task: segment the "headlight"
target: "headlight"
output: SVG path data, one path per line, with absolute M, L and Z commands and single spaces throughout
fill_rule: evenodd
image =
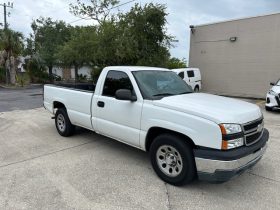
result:
M 238 124 L 222 124 L 218 125 L 220 126 L 222 134 L 225 135 L 229 134 L 233 134 L 242 132 L 242 129 L 240 125 Z
M 244 144 L 244 140 L 241 125 L 237 124 L 219 124 L 220 127 L 223 139 L 222 140 L 221 150 L 226 150 L 231 149 L 245 145 Z
M 230 140 L 222 140 L 222 149 L 225 150 L 236 148 L 244 145 L 244 139 L 245 138 L 242 137 L 238 138 Z
M 270 95 L 277 96 L 277 93 L 272 90 L 268 90 L 270 91 L 268 92 Z

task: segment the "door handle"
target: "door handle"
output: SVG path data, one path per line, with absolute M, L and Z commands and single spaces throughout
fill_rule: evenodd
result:
M 105 105 L 106 104 L 102 101 L 98 101 L 97 104 L 98 107 L 102 107 L 102 109 Z

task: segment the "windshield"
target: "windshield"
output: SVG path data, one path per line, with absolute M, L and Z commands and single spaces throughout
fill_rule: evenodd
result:
M 177 74 L 171 71 L 162 71 L 150 70 L 146 70 L 144 71 L 138 71 L 132 72 L 137 82 L 144 99 L 160 99 L 167 96 L 177 95 L 182 94 L 191 93 L 193 92 L 191 87 L 184 82 Z

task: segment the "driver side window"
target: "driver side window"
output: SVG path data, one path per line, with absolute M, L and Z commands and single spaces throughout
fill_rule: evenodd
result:
M 119 71 L 110 70 L 107 74 L 104 85 L 102 95 L 105 96 L 111 97 L 115 97 L 115 92 L 120 89 L 128 89 L 132 91 L 133 93 L 133 87 L 131 82 L 128 76 L 125 72 Z

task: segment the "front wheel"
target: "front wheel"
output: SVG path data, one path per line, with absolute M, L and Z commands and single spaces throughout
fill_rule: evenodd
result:
M 197 85 L 194 89 L 194 92 L 199 92 L 199 87 Z
M 196 174 L 196 169 L 194 160 L 193 151 L 190 145 L 186 142 L 187 140 L 174 135 L 168 134 L 163 134 L 157 137 L 156 137 L 151 146 L 150 151 L 150 157 L 153 168 L 159 177 L 164 181 L 168 183 L 173 185 L 180 186 L 186 184 L 190 182 L 195 178 Z

